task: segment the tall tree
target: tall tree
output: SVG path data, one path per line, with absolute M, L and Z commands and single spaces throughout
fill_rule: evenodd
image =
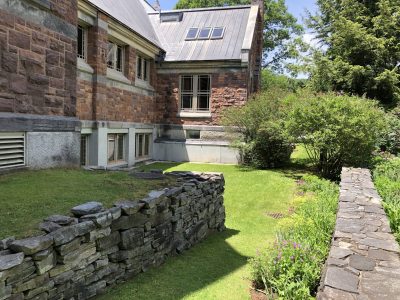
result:
M 320 11 L 315 15 L 309 15 L 308 25 L 314 30 L 318 38 L 325 46 L 326 50 L 316 54 L 315 59 L 315 67 L 312 73 L 312 81 L 318 90 L 327 90 L 331 89 L 357 95 L 364 95 L 370 98 L 379 99 L 383 104 L 392 105 L 400 100 L 400 0 L 316 0 Z
M 264 14 L 264 30 L 263 63 L 264 67 L 280 72 L 290 67 L 290 63 L 288 63 L 288 59 L 297 59 L 301 51 L 305 46 L 300 36 L 303 32 L 303 27 L 297 23 L 297 19 L 293 15 L 289 13 L 284 0 L 265 0 Z M 191 8 L 212 7 L 250 4 L 252 0 L 179 0 L 175 7 L 177 9 Z

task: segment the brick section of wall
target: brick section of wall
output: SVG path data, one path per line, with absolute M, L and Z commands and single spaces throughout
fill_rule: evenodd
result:
M 75 217 L 63 216 L 53 216 L 48 218 L 39 226 L 47 234 L 21 240 L 6 239 L 0 241 L 0 299 L 87 299 L 103 292 L 106 288 L 122 282 L 165 262 L 167 257 L 178 254 L 203 240 L 211 233 L 225 229 L 225 210 L 223 201 L 224 179 L 222 174 L 190 174 L 185 172 L 172 174 L 179 177 L 177 187 L 160 191 L 151 192 L 148 197 L 140 201 L 124 201 L 117 203 L 110 209 L 104 209 L 100 203 L 93 202 L 73 208 L 72 212 Z
M 94 83 L 79 79 L 77 81 L 77 117 L 81 120 L 92 120 L 93 118 L 93 84 Z
M 317 297 L 318 300 L 355 299 L 399 299 L 400 291 L 399 279 L 400 269 L 400 248 L 391 231 L 389 221 L 381 204 L 382 200 L 375 189 L 369 170 L 363 169 L 344 168 L 342 172 L 340 189 L 339 206 L 331 250 L 328 258 Z
M 158 74 L 158 83 L 157 88 L 158 94 L 158 98 L 157 102 L 164 105 L 163 119 L 164 123 L 191 125 L 220 125 L 223 110 L 229 107 L 236 106 L 241 106 L 245 104 L 248 97 L 247 90 L 248 74 L 246 69 L 239 69 L 236 71 L 221 71 L 217 73 L 211 74 L 211 82 L 212 88 L 210 102 L 211 118 L 206 118 L 202 119 L 196 118 L 181 118 L 177 117 L 180 105 L 179 90 L 179 86 L 180 74 Z
M 262 62 L 263 42 L 263 18 L 260 13 L 257 18 L 256 26 L 249 58 L 248 79 L 249 77 L 248 86 L 249 94 L 258 92 L 261 88 L 261 66 Z M 259 11 L 263 12 L 263 9 Z
M 47 115 L 76 116 L 76 41 L 31 22 L 26 21 L 3 10 L 0 10 L 0 112 L 9 112 Z M 67 18 L 71 24 L 76 24 L 76 1 L 58 1 L 51 6 L 56 9 L 58 4 L 67 8 L 67 12 L 75 11 L 72 15 Z

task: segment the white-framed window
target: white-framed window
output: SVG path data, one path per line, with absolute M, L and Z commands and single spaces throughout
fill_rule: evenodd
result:
M 126 161 L 125 150 L 125 140 L 126 134 L 108 134 L 108 163 L 112 164 L 113 163 L 122 162 Z
M 25 132 L 0 132 L 0 169 L 10 168 L 22 166 L 25 166 Z
M 150 60 L 147 59 L 139 55 L 137 58 L 137 64 L 136 77 L 144 81 L 149 81 L 150 69 Z
M 151 146 L 152 134 L 150 133 L 137 133 L 136 136 L 136 148 L 135 155 L 136 159 L 142 159 L 149 158 L 151 153 Z
M 189 129 L 191 130 L 186 130 L 186 138 L 189 139 L 199 139 L 201 138 L 201 134 L 200 130 L 195 130 Z
M 78 30 L 77 43 L 77 54 L 78 58 L 85 60 L 87 59 L 87 48 L 88 42 L 87 44 L 88 39 L 87 28 L 84 27 L 80 25 L 78 25 L 77 32 Z
M 81 137 L 81 145 L 80 154 L 81 166 L 87 166 L 88 164 L 89 146 L 89 135 L 87 134 L 82 134 Z
M 180 107 L 181 111 L 198 112 L 206 112 L 210 111 L 211 82 L 211 75 L 182 75 L 180 81 L 180 91 L 181 103 Z
M 113 69 L 119 72 L 123 72 L 124 68 L 124 46 L 118 44 L 112 41 L 108 42 L 107 63 L 107 67 L 111 69 Z

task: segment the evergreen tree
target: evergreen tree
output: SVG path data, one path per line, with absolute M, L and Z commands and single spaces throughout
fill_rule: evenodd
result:
M 316 54 L 314 58 L 315 68 L 312 73 L 312 81 L 315 88 L 323 91 L 330 90 L 341 91 L 380 100 L 384 105 L 392 105 L 400 100 L 400 0 L 316 0 L 320 11 L 317 15 L 309 15 L 308 25 L 315 30 L 317 37 L 325 46 L 327 50 Z

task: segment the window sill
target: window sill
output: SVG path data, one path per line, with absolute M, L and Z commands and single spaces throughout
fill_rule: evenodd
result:
M 124 74 L 120 72 L 110 68 L 107 68 L 107 78 L 116 81 L 121 82 L 127 84 L 131 84 L 131 81 L 123 75 Z
M 77 62 L 77 66 L 78 70 L 87 73 L 92 74 L 94 73 L 94 69 L 83 59 L 78 57 Z
M 154 88 L 150 85 L 148 81 L 145 81 L 139 78 L 136 78 L 135 82 L 135 86 L 141 88 L 149 90 L 154 91 Z
M 178 113 L 177 116 L 183 118 L 211 118 L 211 112 L 188 112 L 182 111 Z

